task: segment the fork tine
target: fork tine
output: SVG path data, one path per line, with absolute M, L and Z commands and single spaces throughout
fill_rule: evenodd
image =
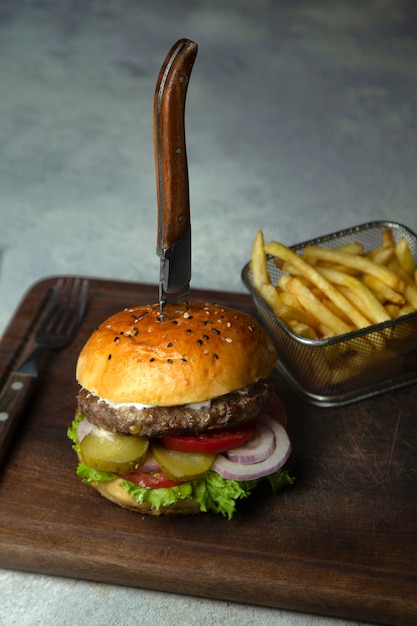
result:
M 42 323 L 41 324 L 38 331 L 40 333 L 44 333 L 47 327 L 54 315 L 61 292 L 66 288 L 63 286 L 64 282 L 63 278 L 59 278 L 54 286 L 51 290 L 51 296 L 46 308 Z
M 69 327 L 75 320 L 77 316 L 74 315 L 76 302 L 77 302 L 80 279 L 76 278 L 73 283 L 71 290 L 68 289 L 66 293 L 63 295 L 62 304 L 62 319 L 57 320 L 57 328 L 59 323 L 61 325 L 61 332 L 66 333 Z
M 67 307 L 67 314 L 65 319 L 62 324 L 61 332 L 67 333 L 69 329 L 71 334 L 77 331 L 80 323 L 83 318 L 87 302 L 88 283 L 87 279 L 81 282 L 80 278 L 76 278 L 73 284 L 72 290 L 68 297 L 69 301 Z
M 39 335 L 48 332 L 66 334 L 69 330 L 73 335 L 78 329 L 79 325 L 83 318 L 87 304 L 88 284 L 87 280 L 82 281 L 78 278 L 72 279 L 68 277 L 65 281 L 61 277 L 57 282 L 52 291 L 51 299 L 46 311 L 44 320 L 39 329 Z
M 79 326 L 83 318 L 87 307 L 88 295 L 89 283 L 87 279 L 84 279 L 81 286 L 80 299 L 77 318 L 76 323 L 77 327 Z

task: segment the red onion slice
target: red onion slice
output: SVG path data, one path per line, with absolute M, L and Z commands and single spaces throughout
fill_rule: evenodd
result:
M 222 455 L 218 455 L 211 468 L 224 478 L 239 481 L 258 479 L 273 473 L 282 467 L 288 458 L 291 452 L 291 443 L 285 430 L 280 423 L 266 415 L 261 418 L 271 429 L 275 436 L 276 445 L 271 455 L 266 459 L 258 463 L 246 464 L 233 462 Z
M 232 449 L 224 453 L 227 458 L 231 461 L 246 464 L 257 463 L 264 460 L 270 456 L 274 450 L 275 446 L 275 435 L 269 425 L 260 419 L 258 422 L 256 430 L 254 434 L 248 442 L 244 445 L 234 449 Z
M 77 430 L 77 438 L 79 445 L 85 437 L 96 427 L 86 419 L 83 419 L 79 424 Z
M 148 455 L 144 463 L 139 469 L 143 472 L 148 473 L 157 472 L 161 471 L 161 469 L 159 465 L 154 458 L 152 454 L 148 454 Z

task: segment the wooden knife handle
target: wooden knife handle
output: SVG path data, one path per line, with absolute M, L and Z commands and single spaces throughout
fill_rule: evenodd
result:
M 154 98 L 154 142 L 158 209 L 158 240 L 157 245 L 159 249 L 168 249 L 177 242 L 190 226 L 189 187 L 184 118 L 186 97 L 189 80 L 197 52 L 197 44 L 187 39 L 180 39 L 170 50 L 159 73 Z
M 32 391 L 37 380 L 35 376 L 24 373 L 15 372 L 11 374 L 7 381 L 0 398 L 0 465 L 1 465 L 8 450 L 10 442 L 17 428 L 18 423 L 22 415 L 26 403 Z

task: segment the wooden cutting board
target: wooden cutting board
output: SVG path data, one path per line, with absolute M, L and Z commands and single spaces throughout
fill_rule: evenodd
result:
M 76 459 L 65 433 L 74 413 L 77 388 L 74 373 L 78 353 L 94 328 L 108 316 L 124 307 L 157 301 L 157 288 L 140 284 L 92 280 L 89 307 L 80 335 L 72 346 L 50 357 L 0 475 L 0 566 L 4 567 L 199 596 L 402 626 L 417 624 L 417 390 L 415 386 L 342 408 L 316 408 L 305 403 L 276 375 L 276 386 L 287 408 L 293 452 L 288 465 L 297 482 L 274 497 L 266 486 L 243 503 L 232 521 L 210 514 L 179 518 L 142 517 L 111 504 L 75 476 Z M 0 344 L 0 378 L 8 370 L 11 360 L 24 356 L 33 333 L 33 319 L 53 280 L 49 279 L 34 285 L 23 299 Z M 255 313 L 249 295 L 195 291 L 192 298 L 214 301 Z

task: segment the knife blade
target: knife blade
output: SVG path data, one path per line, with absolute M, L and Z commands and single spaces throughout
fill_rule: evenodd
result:
M 183 38 L 176 42 L 167 55 L 159 73 L 154 96 L 154 145 L 157 191 L 158 217 L 157 243 L 156 252 L 160 259 L 159 296 L 161 318 L 164 316 L 163 308 L 167 302 L 187 302 L 190 292 L 191 268 L 191 231 L 188 170 L 185 135 L 185 102 L 190 77 L 198 49 L 197 44 L 189 39 Z

